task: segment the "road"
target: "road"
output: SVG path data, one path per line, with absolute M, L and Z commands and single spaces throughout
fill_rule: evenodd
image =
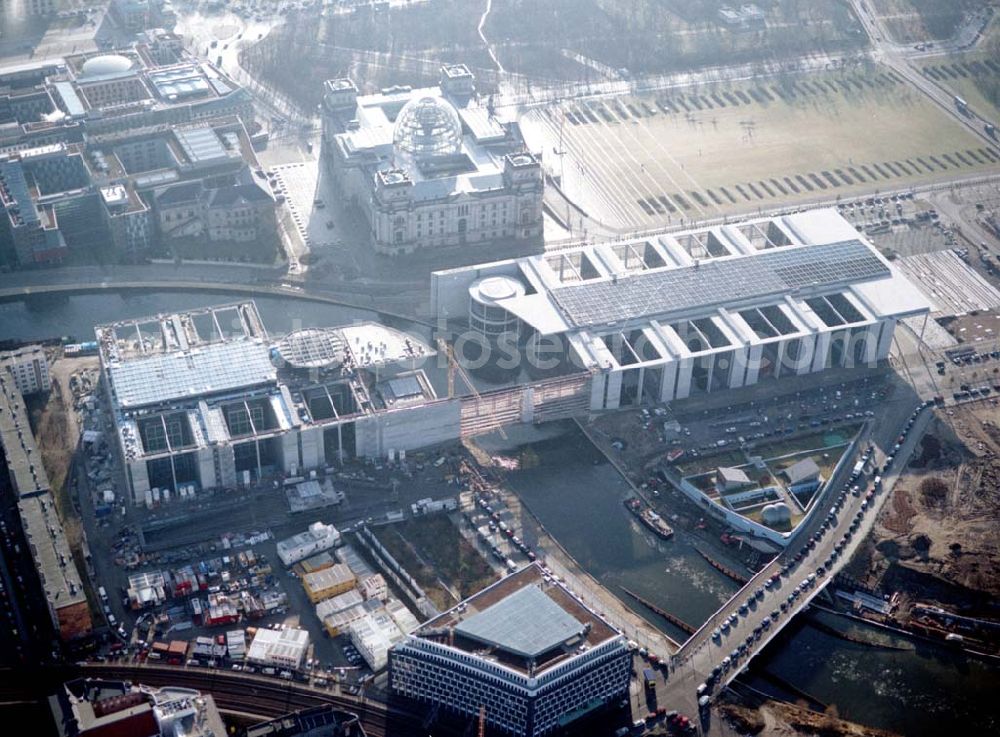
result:
M 943 88 L 914 69 L 900 46 L 892 42 L 889 33 L 883 24 L 880 17 L 871 8 L 868 0 L 851 0 L 851 5 L 869 37 L 873 47 L 873 57 L 891 68 L 907 80 L 910 84 L 943 109 L 955 120 L 972 132 L 996 151 L 1000 149 L 997 141 L 986 134 L 983 126 L 986 120 L 973 111 L 965 114 L 959 111 L 954 102 L 954 93 Z
M 919 412 L 911 429 L 905 432 L 906 419 L 901 426 L 882 423 L 890 439 L 886 443 L 894 443 L 895 433 L 906 435 L 889 472 L 883 475 L 881 490 L 868 502 L 863 489 L 857 497 L 846 493 L 843 506 L 836 514 L 836 521 L 826 530 L 821 532 L 813 550 L 807 549 L 807 542 L 818 529 L 835 503 L 845 480 L 839 477 L 830 480 L 821 504 L 785 551 L 757 574 L 694 634 L 674 657 L 667 682 L 657 692 L 658 702 L 691 715 L 698 713 L 697 689 L 730 652 L 749 641 L 748 652 L 733 661 L 734 665 L 721 675 L 715 690 L 732 680 L 777 634 L 798 613 L 814 599 L 852 555 L 870 531 L 882 505 L 888 497 L 929 422 L 933 412 L 929 407 Z M 713 641 L 712 631 L 735 612 L 737 619 L 730 632 Z M 849 531 L 850 535 L 837 558 L 821 576 L 816 570 L 827 561 Z M 765 583 L 791 561 L 793 565 L 774 587 L 766 588 Z M 705 734 L 722 734 L 726 726 L 705 722 L 703 726 Z M 779 616 L 764 630 L 763 621 L 779 610 Z M 749 607 L 744 607 L 759 589 L 764 590 Z M 855 530 L 850 530 L 859 511 L 863 515 Z M 810 574 L 816 575 L 813 583 L 800 588 Z M 792 562 L 800 551 L 805 554 L 799 563 Z M 800 591 L 790 603 L 788 598 L 796 588 Z M 782 602 L 788 605 L 788 611 L 780 612 Z

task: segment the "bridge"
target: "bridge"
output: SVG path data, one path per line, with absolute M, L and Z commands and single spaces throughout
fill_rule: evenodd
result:
M 887 447 L 894 448 L 896 435 L 904 436 L 890 466 L 881 476 L 881 483 L 877 489 L 871 481 L 860 480 L 861 491 L 857 497 L 847 492 L 838 510 L 837 505 L 842 490 L 849 487 L 847 479 L 849 464 L 842 464 L 843 474 L 829 481 L 817 508 L 796 534 L 793 543 L 755 575 L 696 631 L 671 658 L 666 683 L 657 683 L 657 702 L 685 713 L 697 722 L 699 685 L 711 681 L 705 694 L 718 693 L 736 677 L 792 619 L 812 602 L 853 555 L 872 528 L 881 506 L 888 497 L 933 416 L 931 403 L 918 404 L 895 430 Z M 703 734 L 723 734 L 726 726 L 709 723 L 707 710 L 701 725 Z M 822 526 L 831 510 L 836 519 L 824 530 Z M 883 456 L 871 459 L 882 469 L 885 460 Z M 726 633 L 721 632 L 722 622 L 729 622 Z M 713 680 L 710 676 L 718 665 L 720 670 Z M 832 553 L 836 559 L 827 565 Z M 875 495 L 867 499 L 869 490 Z

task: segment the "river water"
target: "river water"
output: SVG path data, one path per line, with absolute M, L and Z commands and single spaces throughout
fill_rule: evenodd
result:
M 672 542 L 658 543 L 626 512 L 620 501 L 628 494 L 628 486 L 578 430 L 566 436 L 521 446 L 522 455 L 537 456 L 539 465 L 513 473 L 510 483 L 543 524 L 582 566 L 641 615 L 675 639 L 685 639 L 682 632 L 620 593 L 623 585 L 690 624 L 698 626 L 738 587 L 706 564 L 679 531 Z M 756 668 L 794 685 L 823 703 L 835 706 L 841 717 L 913 737 L 935 737 L 942 734 L 1000 735 L 1000 663 L 982 661 L 939 646 L 900 640 L 903 650 L 873 648 L 849 642 L 814 628 L 800 618 L 759 657 Z M 775 685 L 775 679 L 752 673 L 748 678 L 755 688 L 793 701 L 795 696 Z
M 167 312 L 235 302 L 250 298 L 231 293 L 169 291 L 157 293 L 127 291 L 72 295 L 46 295 L 18 301 L 0 302 L 0 339 L 30 340 L 71 336 L 77 341 L 94 340 L 94 325 L 129 318 L 140 318 Z M 301 327 L 327 327 L 348 324 L 357 320 L 377 320 L 376 312 L 330 304 L 270 296 L 253 296 L 268 332 L 279 335 Z
M 688 635 L 621 592 L 623 586 L 696 628 L 737 590 L 737 585 L 717 573 L 689 544 L 683 531 L 678 530 L 671 541 L 662 541 L 646 529 L 625 508 L 622 502 L 630 493 L 630 488 L 617 471 L 582 434 L 567 423 L 567 434 L 519 448 L 526 467 L 508 476 L 510 484 L 547 529 L 587 571 L 649 621 L 681 643 Z
M 621 505 L 630 490 L 618 473 L 571 424 L 563 435 L 521 446 L 522 457 L 532 461 L 511 475 L 511 483 L 538 518 L 582 566 L 641 615 L 675 639 L 683 641 L 685 633 L 621 593 L 622 585 L 696 627 L 738 588 L 711 567 L 693 550 L 682 529 L 671 542 L 661 542 L 641 526 Z M 770 674 L 837 708 L 841 717 L 917 737 L 956 733 L 970 735 L 1000 734 L 1000 667 L 936 646 L 922 645 L 901 650 L 871 648 L 841 640 L 799 619 L 761 655 L 748 679 L 757 688 L 785 696 Z M 149 294 L 129 292 L 94 294 L 0 303 L 0 339 L 32 340 L 70 335 L 77 340 L 92 340 L 94 324 L 240 300 L 234 293 L 172 292 Z M 336 325 L 377 318 L 374 312 L 278 297 L 255 297 L 267 330 L 277 335 L 299 327 Z
M 825 704 L 833 706 L 841 718 L 894 731 L 909 737 L 938 737 L 942 735 L 1000 735 L 1000 663 L 972 656 L 934 644 L 892 636 L 886 641 L 902 650 L 868 646 L 846 641 L 811 625 L 807 619 L 799 617 L 766 648 L 746 677 L 747 682 L 760 690 L 794 700 L 769 674 L 789 683 Z M 853 629 L 854 636 L 871 637 L 871 627 Z

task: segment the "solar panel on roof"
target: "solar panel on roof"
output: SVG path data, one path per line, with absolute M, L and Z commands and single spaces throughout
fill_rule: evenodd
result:
M 689 310 L 789 293 L 799 289 L 824 287 L 890 277 L 891 271 L 863 242 L 854 240 L 831 244 L 779 249 L 746 257 L 720 259 L 693 266 L 638 273 L 612 280 L 591 281 L 552 289 L 551 294 L 569 322 L 577 327 L 620 323 L 637 318 L 663 316 Z

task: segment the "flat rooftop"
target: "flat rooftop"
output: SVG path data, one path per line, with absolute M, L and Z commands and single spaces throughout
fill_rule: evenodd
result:
M 95 330 L 102 360 L 118 407 L 131 408 L 157 404 L 272 383 L 276 381 L 276 370 L 270 360 L 268 338 L 255 304 L 249 301 L 185 312 L 161 315 L 98 326 Z
M 929 304 L 913 285 L 837 212 L 828 208 L 609 242 L 575 246 L 542 254 L 433 272 L 432 277 L 433 310 L 452 319 L 467 314 L 469 294 L 477 292 L 489 277 L 500 276 L 522 287 L 498 298 L 480 290 L 477 295 L 514 315 L 544 335 L 573 333 L 588 343 L 594 335 L 627 326 L 631 330 L 682 320 L 716 316 L 722 311 L 796 303 L 795 313 L 807 313 L 806 299 L 847 292 L 876 317 L 906 317 L 926 313 Z
M 511 594 L 502 600 L 459 623 L 455 628 L 456 634 L 529 659 L 534 659 L 566 642 L 583 634 L 585 626 L 562 608 L 536 585 L 529 585 Z
M 3 447 L 7 466 L 15 492 L 21 498 L 49 493 L 49 481 L 36 449 L 33 435 L 30 426 L 28 413 L 21 394 L 12 377 L 3 372 L 0 376 L 0 441 Z M 32 456 L 40 462 L 35 463 Z
M 538 675 L 568 658 L 617 636 L 618 632 L 599 615 L 591 610 L 560 584 L 546 577 L 538 564 L 532 564 L 504 578 L 423 625 L 412 633 L 415 637 L 437 641 L 496 662 L 521 673 L 533 672 Z
M 819 289 L 890 277 L 891 271 L 860 239 L 820 245 L 778 249 L 749 256 L 721 259 L 683 267 L 647 272 L 611 280 L 600 280 L 552 289 L 552 295 L 572 326 L 581 327 L 662 315 L 680 314 L 700 307 L 747 301 L 753 301 L 795 293 L 801 289 Z
M 267 345 L 257 339 L 230 343 L 215 343 L 174 354 L 156 355 L 108 366 L 108 374 L 117 405 L 123 408 L 141 407 L 269 384 L 276 381 L 276 370 L 270 360 Z
M 18 497 L 17 505 L 23 531 L 27 540 L 48 602 L 56 610 L 86 601 L 79 573 L 74 562 L 50 489 L 48 480 L 28 422 L 28 414 L 19 390 L 15 387 L 13 379 L 0 376 L 0 439 L 12 485 Z

